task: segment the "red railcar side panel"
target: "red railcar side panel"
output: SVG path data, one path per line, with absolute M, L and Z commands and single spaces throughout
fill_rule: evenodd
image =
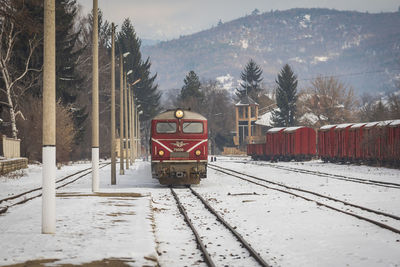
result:
M 324 160 L 334 160 L 335 143 L 334 139 L 335 135 L 334 131 L 337 125 L 325 125 L 327 126 L 322 126 L 318 131 L 318 153 L 320 157 Z

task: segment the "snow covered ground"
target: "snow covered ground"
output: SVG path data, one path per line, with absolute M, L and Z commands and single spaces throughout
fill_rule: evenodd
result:
M 133 266 L 206 266 L 194 241 L 194 237 L 181 216 L 169 189 L 159 185 L 155 179 L 150 178 L 150 163 L 138 161 L 123 176 L 117 175 L 117 186 L 110 185 L 110 165 L 100 170 L 100 182 L 101 194 L 91 194 L 91 174 L 57 191 L 56 206 L 56 235 L 41 235 L 41 199 L 37 198 L 24 204 L 13 207 L 0 217 L 0 265 L 8 265 L 33 261 L 50 265 L 73 264 L 77 265 L 89 263 L 96 265 L 108 263 L 122 263 Z M 212 205 L 252 246 L 271 266 L 400 266 L 400 235 L 355 218 L 289 195 L 267 189 L 209 169 L 207 178 L 193 188 L 209 201 Z M 311 190 L 400 216 L 400 189 L 391 189 L 319 177 L 314 175 L 297 173 L 249 163 L 247 158 L 218 157 L 216 164 L 297 187 Z M 400 170 L 362 166 L 324 164 L 319 161 L 301 163 L 277 163 L 281 165 L 369 179 L 389 181 L 400 183 Z M 41 167 L 36 165 L 30 167 L 21 178 L 0 177 L 0 199 L 41 185 Z M 215 234 L 214 219 L 202 215 L 203 207 L 186 201 L 191 208 L 190 214 L 199 226 L 205 225 L 204 236 L 209 231 Z M 234 252 L 236 244 L 221 238 L 212 244 L 220 249 L 215 257 Z M 75 171 L 91 167 L 89 162 L 64 167 L 57 171 L 57 177 L 62 177 Z M 242 259 L 236 263 L 231 261 L 230 266 L 244 266 Z M 184 188 L 177 188 L 177 192 L 183 193 Z

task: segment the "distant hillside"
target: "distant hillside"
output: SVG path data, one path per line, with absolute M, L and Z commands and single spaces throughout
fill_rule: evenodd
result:
M 142 51 L 145 56 L 151 56 L 152 70 L 158 73 L 160 89 L 180 88 L 187 72 L 192 69 L 202 78 L 213 79 L 217 77 L 231 75 L 234 87 L 244 66 L 251 57 L 264 69 L 264 81 L 267 86 L 273 86 L 277 74 L 285 63 L 291 64 L 299 78 L 301 87 L 309 84 L 310 80 L 318 75 L 339 75 L 338 78 L 354 87 L 357 93 L 368 92 L 387 91 L 393 89 L 393 79 L 400 79 L 400 12 L 374 14 L 324 9 L 293 9 L 285 11 L 278 11 L 243 17 L 195 34 L 150 46 L 144 47 Z

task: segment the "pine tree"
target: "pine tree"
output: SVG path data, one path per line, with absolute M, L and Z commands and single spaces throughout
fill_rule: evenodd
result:
M 77 130 L 74 143 L 79 144 L 82 140 L 85 131 L 84 124 L 88 116 L 87 110 L 87 105 L 79 106 L 75 104 L 78 94 L 82 92 L 83 78 L 82 74 L 77 69 L 78 58 L 79 58 L 87 47 L 77 47 L 78 40 L 81 32 L 81 29 L 74 30 L 78 13 L 78 6 L 76 0 L 57 0 L 56 3 L 56 25 L 56 94 L 58 99 L 60 99 L 63 105 L 72 105 L 72 110 L 75 126 Z
M 203 94 L 200 90 L 201 84 L 199 80 L 199 78 L 196 73 L 192 70 L 186 76 L 184 80 L 184 85 L 181 90 L 180 97 L 180 98 L 183 102 L 191 97 L 193 97 L 201 99 L 203 98 Z
M 256 62 L 251 59 L 250 60 L 245 67 L 245 68 L 241 74 L 241 79 L 243 82 L 239 85 L 243 88 L 241 90 L 237 88 L 237 92 L 236 95 L 240 98 L 246 95 L 248 95 L 255 100 L 257 100 L 259 92 L 261 91 L 261 87 L 260 84 L 262 82 L 263 78 L 261 78 L 263 72 L 261 68 Z
M 375 104 L 372 115 L 372 120 L 370 121 L 380 121 L 387 120 L 389 117 L 389 111 L 387 107 L 383 104 L 381 99 Z
M 276 94 L 276 103 L 279 110 L 275 110 L 273 113 L 272 119 L 275 127 L 287 127 L 294 126 L 296 122 L 296 112 L 297 90 L 297 83 L 298 85 L 297 76 L 293 72 L 290 66 L 287 63 L 281 70 L 280 74 L 278 74 L 278 80 L 274 81 L 277 83 Z
M 196 73 L 193 70 L 188 73 L 184 79 L 184 84 L 182 88 L 180 93 L 177 98 L 177 105 L 185 108 L 189 108 L 194 111 L 199 112 L 203 109 L 202 105 L 204 101 L 204 94 L 201 89 L 202 86 Z
M 78 59 L 83 52 L 85 47 L 78 48 L 77 44 L 81 30 L 75 25 L 78 12 L 78 6 L 76 0 L 56 0 L 56 93 L 57 99 L 61 99 L 62 104 L 66 106 L 75 103 L 77 96 L 82 90 L 82 85 L 83 79 L 80 73 L 76 69 Z M 40 69 L 43 65 L 43 1 L 35 0 L 28 1 L 18 0 L 10 1 L 15 5 L 17 9 L 22 9 L 26 14 L 23 20 L 19 20 L 22 27 L 20 36 L 15 44 L 15 48 L 19 51 L 14 59 L 16 63 L 16 67 L 23 70 L 25 67 L 23 63 L 29 52 L 28 42 L 32 34 L 36 34 L 41 41 L 32 57 L 31 61 L 30 68 L 35 69 Z M 37 72 L 33 72 L 28 74 L 30 76 L 29 83 L 24 84 L 25 90 L 34 96 L 41 97 L 42 93 L 42 83 Z M 86 119 L 87 115 L 85 111 L 85 107 L 79 107 L 73 104 L 72 109 L 74 116 L 75 124 L 78 129 L 83 129 L 82 124 Z M 79 131 L 78 136 L 83 134 Z
M 139 105 L 140 105 L 143 112 L 140 116 L 140 121 L 148 121 L 160 111 L 160 99 L 161 95 L 158 90 L 158 86 L 155 81 L 157 74 L 151 76 L 150 68 L 151 66 L 150 58 L 148 58 L 143 62 L 140 50 L 141 42 L 135 31 L 131 22 L 127 17 L 123 23 L 117 37 L 117 52 L 122 54 L 127 52 L 131 53 L 125 58 L 124 70 L 128 71 L 132 69 L 132 73 L 127 78 L 128 82 L 132 83 L 139 79 L 141 79 L 134 87 L 133 91 Z

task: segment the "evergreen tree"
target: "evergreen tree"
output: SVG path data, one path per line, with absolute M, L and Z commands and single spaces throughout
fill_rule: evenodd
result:
M 77 134 L 77 138 L 83 134 L 83 123 L 87 117 L 85 105 L 80 107 L 74 105 L 78 94 L 82 91 L 83 77 L 76 69 L 78 59 L 84 51 L 85 47 L 78 48 L 77 44 L 79 40 L 80 30 L 76 23 L 78 11 L 78 5 L 76 0 L 56 0 L 56 80 L 56 95 L 57 99 L 61 99 L 63 105 L 71 105 L 74 119 L 75 126 L 80 130 Z M 15 44 L 15 47 L 19 50 L 15 59 L 20 69 L 26 68 L 23 64 L 24 60 L 29 52 L 28 45 L 28 41 L 33 33 L 38 35 L 38 37 L 41 41 L 32 57 L 31 64 L 31 68 L 36 69 L 41 69 L 43 65 L 43 1 L 37 0 L 26 1 L 20 0 L 15 0 L 11 1 L 17 6 L 20 5 L 26 12 L 25 20 L 20 21 L 25 24 L 22 30 L 21 36 Z M 33 96 L 41 97 L 42 93 L 42 83 L 38 74 L 34 72 L 29 74 L 31 77 L 31 82 L 25 86 Z M 33 22 L 27 18 L 34 18 Z
M 84 124 L 88 116 L 87 110 L 87 105 L 79 106 L 75 104 L 78 94 L 82 92 L 83 76 L 77 70 L 77 65 L 78 59 L 82 54 L 86 48 L 85 46 L 78 48 L 77 44 L 82 29 L 76 29 L 75 25 L 78 13 L 78 6 L 76 0 L 56 0 L 56 56 L 56 95 L 59 100 L 60 98 L 63 105 L 72 105 L 72 110 L 74 121 L 74 123 L 77 130 L 75 138 L 75 143 L 79 144 L 82 140 L 85 131 Z
M 134 87 L 133 91 L 139 105 L 140 105 L 143 112 L 140 116 L 140 121 L 148 121 L 160 111 L 160 99 L 161 95 L 158 89 L 158 84 L 155 84 L 156 74 L 152 76 L 150 71 L 151 63 L 149 57 L 143 62 L 140 50 L 141 42 L 135 31 L 131 22 L 127 17 L 123 23 L 117 37 L 117 54 L 129 52 L 130 54 L 125 58 L 124 69 L 126 71 L 132 70 L 132 73 L 127 78 L 128 83 L 132 83 L 139 79 L 141 79 Z
M 240 98 L 246 95 L 248 95 L 255 100 L 257 100 L 259 92 L 261 91 L 261 87 L 260 84 L 263 79 L 264 78 L 261 78 L 263 72 L 261 68 L 256 62 L 251 59 L 250 60 L 245 67 L 245 68 L 241 74 L 241 78 L 242 82 L 240 85 L 243 89 L 237 89 L 237 91 L 236 95 Z
M 58 7 L 56 10 L 57 23 L 56 32 L 56 88 L 57 98 L 60 98 L 64 104 L 70 104 L 75 102 L 77 95 L 81 88 L 80 86 L 83 80 L 82 76 L 76 70 L 76 63 L 84 48 L 77 49 L 76 45 L 80 34 L 80 30 L 73 31 L 75 25 L 78 9 L 76 0 L 58 0 L 57 3 Z
M 280 74 L 278 74 L 278 80 L 274 81 L 277 83 L 276 94 L 276 103 L 279 110 L 273 111 L 272 119 L 275 127 L 287 127 L 294 126 L 296 122 L 296 112 L 297 90 L 297 83 L 298 85 L 297 76 L 293 72 L 290 66 L 287 63 L 281 70 Z
M 184 80 L 184 85 L 181 90 L 180 96 L 179 96 L 182 101 L 184 101 L 192 97 L 200 99 L 200 100 L 204 97 L 201 91 L 200 92 L 201 84 L 199 78 L 196 73 L 192 70 L 186 76 Z
M 204 109 L 203 104 L 205 99 L 205 95 L 202 91 L 202 86 L 197 75 L 194 71 L 190 71 L 184 79 L 184 84 L 179 95 L 178 96 L 176 105 L 185 108 L 189 108 L 194 111 L 200 113 Z
M 376 104 L 373 111 L 372 116 L 373 119 L 370 121 L 380 121 L 387 120 L 389 117 L 389 111 L 387 107 L 383 104 L 381 98 Z

